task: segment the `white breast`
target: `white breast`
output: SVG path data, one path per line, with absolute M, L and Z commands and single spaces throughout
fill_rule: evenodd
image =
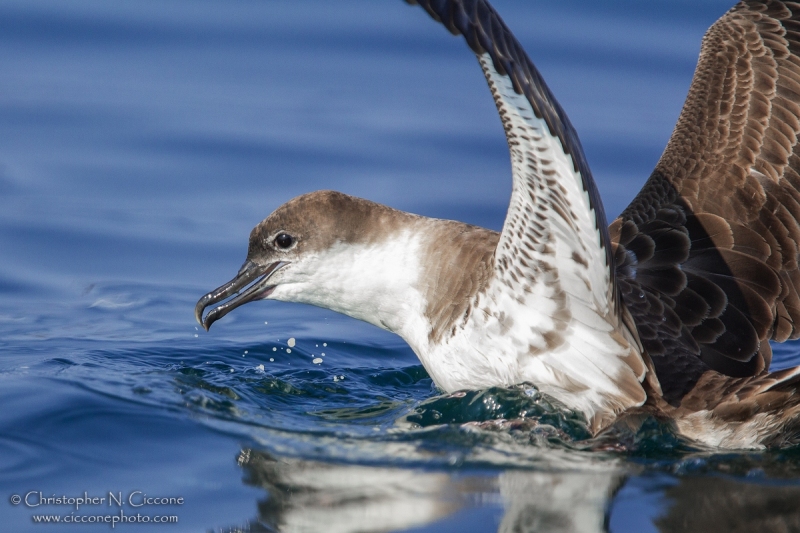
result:
M 644 403 L 645 393 L 640 383 L 646 369 L 631 336 L 620 323 L 615 310 L 610 272 L 589 196 L 570 156 L 566 154 L 560 139 L 552 135 L 544 119 L 537 118 L 527 98 L 515 92 L 508 77 L 496 73 L 488 54 L 479 58 L 497 105 L 509 143 L 513 174 L 512 196 L 501 236 L 494 256 L 493 275 L 487 286 L 476 296 L 468 320 L 449 337 L 439 342 L 413 346 L 439 387 L 451 390 L 530 382 L 572 408 L 584 412 L 595 427 L 602 426 L 622 410 Z

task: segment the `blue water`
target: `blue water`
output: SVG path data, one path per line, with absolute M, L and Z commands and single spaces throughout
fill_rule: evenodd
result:
M 233 276 L 245 257 L 248 231 L 274 208 L 297 194 L 327 187 L 430 216 L 452 218 L 499 229 L 510 189 L 508 154 L 499 121 L 479 68 L 466 47 L 422 12 L 399 1 L 88 1 L 0 1 L 0 452 L 0 518 L 8 531 L 105 531 L 111 524 L 49 525 L 34 523 L 35 516 L 177 516 L 177 524 L 117 523 L 120 531 L 568 531 L 659 532 L 712 530 L 785 531 L 800 530 L 800 451 L 721 455 L 693 449 L 660 427 L 649 427 L 629 452 L 605 443 L 582 443 L 583 421 L 524 388 L 442 396 L 404 342 L 386 332 L 322 309 L 263 301 L 238 309 L 204 333 L 193 320 L 193 305 L 200 296 Z M 579 131 L 610 217 L 616 215 L 636 193 L 666 144 L 690 83 L 703 31 L 730 6 L 728 1 L 612 2 L 495 0 L 495 5 L 532 56 Z M 35 503 L 42 496 L 104 496 L 105 503 L 81 506 Z M 776 346 L 777 366 L 800 364 L 800 346 Z M 144 495 L 184 499 L 181 504 L 132 506 Z M 535 428 L 498 422 L 522 416 L 544 423 Z M 12 504 L 13 495 L 28 496 L 29 503 Z M 109 506 L 109 492 L 126 502 Z

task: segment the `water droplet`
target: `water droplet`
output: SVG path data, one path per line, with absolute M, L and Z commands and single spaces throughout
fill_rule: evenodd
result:
M 272 348 L 273 351 L 277 351 L 277 348 L 275 347 Z
M 290 353 L 293 351 L 289 348 L 287 348 L 286 351 L 286 353 Z
M 287 345 L 290 347 L 294 347 L 296 343 L 296 342 L 295 338 L 289 338 L 287 342 Z
M 274 358 L 270 358 L 269 360 L 270 362 L 274 362 Z
M 321 364 L 323 361 L 324 360 L 320 358 L 317 358 L 313 359 L 312 363 L 317 364 Z

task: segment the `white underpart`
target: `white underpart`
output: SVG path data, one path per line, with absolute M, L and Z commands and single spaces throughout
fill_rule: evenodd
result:
M 528 100 L 514 92 L 509 78 L 497 74 L 487 54 L 480 61 L 497 101 L 510 145 L 513 175 L 512 196 L 495 258 L 495 274 L 464 328 L 444 344 L 430 347 L 423 359 L 438 384 L 448 390 L 510 384 L 528 381 L 572 408 L 584 412 L 591 421 L 597 414 L 604 418 L 643 402 L 644 394 L 638 387 L 643 375 L 635 375 L 625 358 L 632 358 L 631 340 L 615 332 L 619 327 L 613 307 L 611 279 L 594 214 L 580 176 L 558 138 L 551 135 L 546 123 L 536 117 Z M 547 338 L 555 332 L 562 336 L 564 342 L 549 351 Z M 569 315 L 566 323 L 559 323 L 559 307 L 565 300 Z
M 424 299 L 416 288 L 420 270 L 420 235 L 411 228 L 402 228 L 383 241 L 371 244 L 355 244 L 337 243 L 322 252 L 305 254 L 301 260 L 295 261 L 278 271 L 273 278 L 277 285 L 269 299 L 305 303 L 333 310 L 367 322 L 401 335 L 415 350 L 422 338 L 427 339 L 429 325 L 424 316 Z

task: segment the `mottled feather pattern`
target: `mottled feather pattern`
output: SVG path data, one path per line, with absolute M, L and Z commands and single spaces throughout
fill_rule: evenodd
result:
M 580 266 L 594 262 L 584 225 L 576 222 L 577 194 L 563 190 L 571 175 L 578 175 L 597 223 L 603 219 L 602 208 L 574 130 L 519 44 L 488 3 L 482 0 L 407 0 L 419 4 L 453 33 L 462 35 L 479 58 L 498 107 L 511 150 L 514 184 L 509 210 L 494 260 L 496 279 L 515 296 L 519 306 L 530 305 L 531 286 L 547 287 L 545 299 L 557 308 L 549 310 L 574 323 L 574 305 L 559 307 L 558 301 L 579 300 L 589 310 L 587 294 L 613 308 L 619 297 L 625 305 L 616 309 L 643 348 L 646 365 L 652 364 L 658 379 L 647 381 L 650 407 L 663 414 L 686 416 L 701 398 L 709 402 L 693 415 L 694 422 L 708 415 L 717 425 L 731 422 L 730 412 L 755 406 L 760 422 L 751 427 L 755 440 L 746 443 L 744 425 L 726 437 L 728 445 L 755 445 L 788 419 L 776 413 L 777 405 L 769 402 L 783 382 L 788 411 L 796 376 L 767 373 L 771 358 L 770 338 L 779 341 L 800 336 L 800 274 L 798 267 L 800 227 L 800 154 L 797 150 L 800 117 L 800 3 L 773 1 L 743 1 L 712 26 L 705 36 L 695 77 L 677 127 L 653 174 L 633 202 L 610 227 L 610 246 L 601 229 L 599 238 L 612 270 L 605 284 Z M 549 173 L 542 165 L 541 131 L 535 127 L 538 118 L 573 161 L 573 168 Z M 564 333 L 541 318 L 534 336 L 548 339 L 546 354 L 558 353 Z M 484 310 L 506 308 L 510 303 L 496 301 L 503 290 L 490 283 L 484 298 L 492 301 Z M 571 262 L 558 246 L 570 238 Z M 603 284 L 611 291 L 605 301 L 594 293 Z M 564 382 L 576 380 L 572 369 L 565 369 Z M 530 344 L 528 355 L 539 355 L 536 343 Z M 585 279 L 588 293 L 575 288 Z
M 478 57 L 498 109 L 509 145 L 513 172 L 512 193 L 506 219 L 494 256 L 494 273 L 475 304 L 464 328 L 479 331 L 486 338 L 468 343 L 480 352 L 482 344 L 506 345 L 505 351 L 517 352 L 517 379 L 534 381 L 540 388 L 587 414 L 596 429 L 610 422 L 618 412 L 643 403 L 645 396 L 640 381 L 645 376 L 645 364 L 638 353 L 634 337 L 621 324 L 611 253 L 602 205 L 577 136 L 568 119 L 516 39 L 487 1 L 415 1 L 455 34 L 462 34 Z M 452 344 L 459 343 L 459 328 L 454 328 Z M 497 361 L 497 366 L 508 367 L 511 363 Z
M 426 238 L 423 245 L 427 259 L 420 277 L 420 290 L 428 296 L 426 304 L 425 315 L 431 325 L 428 337 L 431 344 L 439 343 L 455 334 L 459 328 L 464 327 L 476 304 L 476 295 L 483 291 L 492 275 L 493 267 L 493 257 L 499 236 L 496 232 L 477 227 L 449 221 L 440 221 L 426 230 Z M 464 275 L 458 276 L 453 275 L 453 271 L 461 271 Z
M 440 22 L 453 34 L 463 36 L 470 47 L 478 57 L 487 55 L 494 71 L 510 81 L 514 92 L 525 97 L 535 117 L 544 120 L 550 135 L 559 139 L 565 152 L 572 160 L 574 169 L 581 177 L 583 187 L 589 197 L 589 203 L 596 219 L 596 229 L 600 235 L 607 256 L 606 264 L 611 264 L 611 252 L 606 219 L 602 203 L 578 137 L 569 119 L 520 44 L 487 0 L 405 0 L 410 4 L 417 4 L 424 8 L 435 20 Z
M 800 368 L 792 368 L 775 373 L 743 378 L 731 378 L 715 372 L 706 372 L 684 398 L 680 406 L 658 405 L 659 409 L 674 419 L 678 430 L 685 436 L 699 440 L 708 445 L 737 448 L 782 447 L 800 445 L 800 395 L 795 394 L 800 380 Z M 663 402 L 662 398 L 652 397 L 648 401 L 655 405 Z
M 771 358 L 770 338 L 780 341 L 798 337 L 799 303 L 798 242 L 800 238 L 800 160 L 797 149 L 800 126 L 800 57 L 800 4 L 789 2 L 741 2 L 711 27 L 705 36 L 695 76 L 679 122 L 652 176 L 634 201 L 611 226 L 620 291 L 633 316 L 646 351 L 651 356 L 667 400 L 676 406 L 708 370 L 741 377 L 758 375 L 767 371 Z M 665 232 L 679 238 L 663 242 Z
M 560 138 L 553 136 L 544 120 L 536 116 L 527 98 L 516 92 L 509 78 L 498 73 L 489 55 L 484 53 L 479 59 L 499 111 L 510 149 L 513 173 L 512 193 L 506 220 L 492 259 L 493 272 L 460 323 L 452 312 L 447 337 L 438 337 L 454 347 L 463 343 L 464 330 L 479 331 L 483 338 L 469 342 L 472 349 L 484 354 L 488 365 L 509 368 L 515 380 L 533 381 L 542 389 L 586 413 L 593 425 L 599 428 L 613 420 L 617 413 L 642 403 L 646 397 L 639 381 L 645 374 L 645 366 L 628 336 L 620 335 L 614 288 L 610 269 L 596 267 L 606 264 L 606 253 L 583 178 L 577 171 Z M 517 361 L 507 361 L 507 353 L 517 353 Z M 496 352 L 486 346 L 505 346 Z

